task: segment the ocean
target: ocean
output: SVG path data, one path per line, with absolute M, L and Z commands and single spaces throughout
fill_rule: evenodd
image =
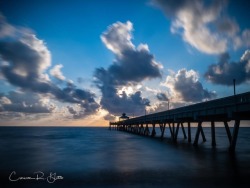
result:
M 224 128 L 216 127 L 216 136 L 217 146 L 213 148 L 211 144 L 210 128 L 203 128 L 208 142 L 203 142 L 200 138 L 198 147 L 195 147 L 184 139 L 180 128 L 177 143 L 173 143 L 170 138 L 169 129 L 166 129 L 163 142 L 158 138 L 152 138 L 114 130 L 110 131 L 107 127 L 0 127 L 0 188 L 11 187 L 77 187 L 130 187 L 134 188 L 143 187 L 225 187 L 249 187 L 250 183 L 250 128 L 240 127 L 235 154 L 231 155 L 228 151 L 229 142 Z M 196 128 L 192 128 L 192 142 L 194 139 Z M 159 128 L 156 133 L 159 137 Z

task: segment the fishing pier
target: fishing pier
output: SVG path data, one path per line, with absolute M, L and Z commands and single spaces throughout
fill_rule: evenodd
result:
M 235 150 L 237 139 L 241 121 L 246 120 L 250 120 L 250 92 L 239 94 L 227 97 L 204 102 L 199 103 L 191 105 L 147 115 L 118 121 L 109 123 L 109 129 L 112 130 L 112 129 L 129 132 L 140 135 L 155 137 L 156 135 L 156 127 L 158 126 L 161 132 L 160 137 L 162 140 L 166 129 L 168 126 L 173 142 L 177 142 L 178 133 L 181 127 L 185 140 L 186 138 L 190 144 L 192 140 L 191 135 L 191 123 L 197 123 L 197 128 L 195 136 L 193 143 L 194 147 L 198 145 L 200 134 L 204 143 L 206 141 L 206 137 L 204 133 L 202 125 L 204 122 L 208 122 L 211 126 L 211 134 L 212 146 L 216 146 L 215 131 L 215 124 L 219 122 L 224 124 L 229 142 L 229 147 L 230 151 L 234 152 Z M 231 132 L 227 122 L 234 121 L 233 131 Z M 185 129 L 184 124 L 187 124 L 187 135 Z

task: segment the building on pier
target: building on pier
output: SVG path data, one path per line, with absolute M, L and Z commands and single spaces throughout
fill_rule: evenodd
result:
M 127 113 L 123 113 L 122 116 L 119 117 L 119 121 L 129 120 L 128 119 L 130 118 L 125 114 Z

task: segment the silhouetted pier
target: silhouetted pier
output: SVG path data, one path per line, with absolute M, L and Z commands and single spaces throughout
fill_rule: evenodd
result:
M 199 137 L 201 135 L 204 142 L 207 140 L 203 131 L 202 124 L 204 122 L 210 122 L 211 126 L 212 146 L 216 146 L 215 131 L 215 122 L 221 122 L 224 124 L 229 142 L 229 147 L 230 151 L 235 151 L 235 148 L 241 120 L 250 120 L 250 92 L 246 93 L 240 94 L 232 96 L 199 103 L 165 111 L 129 119 L 123 120 L 116 122 L 110 122 L 109 128 L 134 133 L 140 135 L 155 137 L 156 133 L 155 129 L 157 125 L 160 127 L 161 135 L 159 136 L 163 139 L 165 130 L 168 126 L 170 131 L 172 140 L 176 143 L 179 130 L 181 128 L 185 139 L 187 138 L 189 143 L 191 141 L 191 123 L 197 123 L 197 128 L 194 140 L 193 145 L 198 145 Z M 233 131 L 231 132 L 228 125 L 228 121 L 234 121 Z M 188 134 L 185 133 L 184 123 L 187 123 Z

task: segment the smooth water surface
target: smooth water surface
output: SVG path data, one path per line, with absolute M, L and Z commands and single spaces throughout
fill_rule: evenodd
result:
M 236 151 L 235 155 L 230 155 L 228 151 L 229 142 L 224 128 L 216 128 L 216 135 L 217 145 L 214 149 L 211 144 L 210 128 L 203 128 L 208 142 L 203 143 L 200 137 L 199 147 L 194 147 L 185 140 L 180 129 L 177 144 L 172 143 L 168 128 L 165 133 L 165 139 L 162 141 L 156 138 L 151 138 L 113 130 L 111 132 L 106 128 L 99 128 L 53 127 L 0 127 L 0 180 L 3 187 L 112 187 L 247 187 L 250 174 L 250 128 L 240 128 Z M 50 172 L 63 176 L 64 180 L 58 180 L 51 184 L 45 181 L 25 180 L 14 182 L 9 182 L 9 176 L 14 170 L 17 176 L 33 176 L 34 172 L 41 171 L 47 176 Z M 196 128 L 192 128 L 192 140 L 193 140 Z

